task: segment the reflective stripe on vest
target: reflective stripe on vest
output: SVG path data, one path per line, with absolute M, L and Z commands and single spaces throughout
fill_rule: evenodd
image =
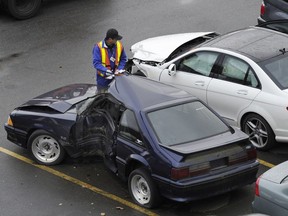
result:
M 103 41 L 100 41 L 98 44 L 99 50 L 100 48 L 101 56 L 101 61 L 103 66 L 106 67 L 111 70 L 111 66 L 110 61 L 108 54 L 108 50 L 107 49 L 103 47 Z M 116 44 L 115 62 L 115 69 L 119 65 L 120 59 L 122 53 L 123 47 L 120 41 L 117 41 Z

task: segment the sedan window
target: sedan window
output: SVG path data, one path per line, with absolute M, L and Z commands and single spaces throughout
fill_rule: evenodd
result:
M 218 53 L 212 52 L 197 52 L 190 56 L 184 58 L 179 64 L 177 70 L 193 73 L 200 74 L 205 76 L 209 76 L 209 75 L 216 60 L 218 56 Z
M 138 126 L 137 121 L 134 114 L 132 110 L 126 109 L 128 110 L 125 110 L 121 118 L 120 123 L 119 131 L 119 135 L 129 140 L 138 144 L 141 144 L 142 142 L 142 138 L 140 132 L 140 130 Z
M 253 71 L 249 65 L 245 62 L 239 59 L 230 56 L 226 56 L 222 64 L 222 71 L 218 78 L 221 79 L 228 81 L 233 82 L 240 84 L 247 85 L 253 87 L 258 87 L 259 85 L 258 81 L 253 72 Z
M 148 118 L 155 133 L 158 138 L 159 142 L 164 145 L 171 146 L 195 141 L 201 139 L 206 138 L 226 132 L 229 130 L 225 123 L 212 112 L 202 103 L 199 101 L 195 101 L 187 103 L 154 111 L 148 113 Z
M 283 55 L 281 55 L 276 57 L 260 63 L 260 67 L 261 65 L 263 69 L 278 86 L 281 89 L 287 89 L 288 87 L 288 77 L 287 73 L 288 63 L 288 57 L 287 53 Z

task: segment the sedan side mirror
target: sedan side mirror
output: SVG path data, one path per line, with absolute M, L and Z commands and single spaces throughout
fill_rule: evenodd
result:
M 175 64 L 171 64 L 168 68 L 168 75 L 170 76 L 174 76 L 176 73 L 176 65 Z

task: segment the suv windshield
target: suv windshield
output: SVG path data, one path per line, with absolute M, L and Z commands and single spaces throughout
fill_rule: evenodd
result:
M 284 54 L 282 56 L 282 54 L 278 56 L 262 62 L 261 61 L 260 65 L 263 69 L 275 83 L 280 89 L 287 89 L 288 87 L 288 56 L 287 51 L 285 54 L 285 50 L 283 50 Z
M 228 126 L 212 112 L 202 103 L 199 101 L 194 101 L 187 103 L 183 104 L 162 109 L 154 111 L 148 113 L 148 118 L 155 133 L 158 139 L 161 144 L 169 146 L 181 144 L 194 141 L 201 139 L 210 137 L 219 134 L 226 132 L 229 130 Z

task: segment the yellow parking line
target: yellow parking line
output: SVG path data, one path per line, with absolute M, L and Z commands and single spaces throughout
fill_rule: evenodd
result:
M 271 168 L 275 166 L 275 165 L 272 164 L 263 160 L 259 159 L 258 160 L 260 164 L 265 166 L 269 168 Z
M 150 211 L 137 205 L 123 199 L 117 196 L 100 189 L 89 184 L 77 179 L 58 171 L 47 166 L 36 164 L 31 160 L 27 158 L 16 153 L 1 147 L 0 146 L 0 151 L 4 153 L 36 167 L 68 181 L 78 185 L 84 188 L 86 188 L 101 195 L 118 202 L 133 209 L 150 216 L 158 216 L 157 214 Z

